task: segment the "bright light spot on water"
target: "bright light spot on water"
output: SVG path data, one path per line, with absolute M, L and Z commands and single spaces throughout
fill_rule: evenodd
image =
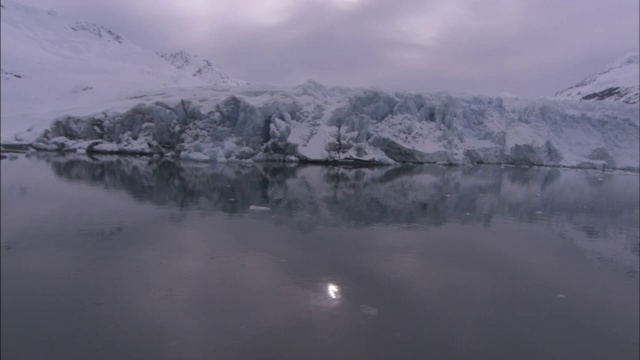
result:
M 332 283 L 329 283 L 327 286 L 327 292 L 329 296 L 333 299 L 338 299 L 340 296 L 340 290 L 338 286 Z

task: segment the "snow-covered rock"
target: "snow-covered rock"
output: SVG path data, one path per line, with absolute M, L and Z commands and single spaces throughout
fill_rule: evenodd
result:
M 472 96 L 456 97 L 445 94 L 420 94 L 349 88 L 328 88 L 310 80 L 300 86 L 288 87 L 241 86 L 231 93 L 226 89 L 184 89 L 162 99 L 152 96 L 142 97 L 146 100 L 123 111 L 110 111 L 84 116 L 66 116 L 58 118 L 34 140 L 42 147 L 54 143 L 61 151 L 77 149 L 80 142 L 87 152 L 158 154 L 176 153 L 181 159 L 204 161 L 305 161 L 309 162 L 434 163 L 450 164 L 495 163 L 621 169 L 639 169 L 639 112 L 637 107 L 621 103 L 564 101 Z M 69 140 L 61 147 L 60 136 Z
M 555 96 L 563 98 L 582 100 L 597 100 L 618 101 L 630 104 L 638 104 L 640 101 L 640 66 L 638 53 L 631 53 L 621 58 L 607 67 L 604 71 L 586 78 L 577 84 L 561 91 L 557 92 Z
M 245 81 L 231 78 L 219 67 L 213 64 L 211 60 L 201 58 L 196 55 L 192 55 L 183 50 L 172 53 L 157 53 L 157 55 L 178 69 L 193 77 L 200 79 L 207 83 L 217 86 L 236 86 L 249 84 Z

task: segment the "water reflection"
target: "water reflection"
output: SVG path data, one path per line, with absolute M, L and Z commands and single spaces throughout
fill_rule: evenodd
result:
M 544 358 L 637 358 L 638 318 L 637 297 L 638 245 L 638 175 L 552 169 L 481 167 L 402 166 L 382 168 L 343 168 L 312 166 L 238 165 L 177 165 L 138 158 L 101 158 L 45 156 L 38 159 L 3 162 L 2 185 L 2 354 L 10 358 L 121 358 L 124 353 L 136 358 L 214 358 L 247 359 L 263 358 L 348 359 L 430 358 L 462 359 L 469 358 L 539 359 Z
M 556 227 L 561 236 L 571 240 L 590 253 L 594 260 L 620 266 L 631 276 L 638 276 L 638 235 L 637 230 L 639 199 L 638 174 L 547 168 L 531 168 L 488 166 L 464 167 L 420 166 L 410 165 L 376 168 L 356 168 L 268 164 L 234 165 L 180 165 L 141 158 L 104 157 L 91 159 L 85 157 L 41 155 L 57 175 L 64 179 L 92 184 L 112 190 L 123 190 L 137 200 L 188 210 L 242 214 L 251 209 L 254 216 L 262 216 L 276 223 L 289 225 L 302 232 L 312 231 L 320 226 L 369 226 L 379 224 L 404 226 L 441 226 L 450 222 L 477 223 L 489 228 L 496 218 L 507 217 L 529 223 L 544 222 Z
M 56 175 L 68 180 L 94 184 L 112 190 L 124 190 L 137 200 L 187 209 L 240 213 L 249 210 L 268 210 L 279 219 L 295 220 L 301 229 L 314 224 L 402 224 L 441 225 L 450 221 L 480 222 L 489 227 L 495 215 L 502 215 L 533 223 L 547 217 L 563 216 L 569 219 L 587 215 L 592 220 L 582 225 L 593 235 L 634 218 L 638 208 L 638 174 L 618 174 L 579 170 L 562 170 L 554 168 L 524 168 L 489 166 L 475 167 L 403 166 L 379 168 L 354 168 L 311 166 L 281 166 L 269 164 L 245 165 L 180 165 L 137 158 L 103 158 L 99 160 L 48 156 L 44 159 L 49 162 Z

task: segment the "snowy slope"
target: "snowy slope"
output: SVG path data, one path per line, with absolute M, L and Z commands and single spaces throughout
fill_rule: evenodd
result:
M 640 100 L 640 70 L 639 57 L 638 53 L 633 53 L 627 55 L 610 65 L 603 71 L 587 78 L 573 86 L 556 93 L 556 97 L 580 100 L 597 100 L 618 101 L 630 104 L 638 104 Z
M 202 80 L 207 83 L 217 86 L 221 85 L 228 86 L 236 86 L 249 84 L 245 81 L 232 78 L 224 72 L 224 71 L 207 59 L 201 58 L 197 55 L 192 55 L 183 50 L 172 53 L 157 53 L 157 55 L 168 62 L 176 68 L 184 72 L 188 75 Z
M 24 129 L 33 125 L 42 112 L 49 114 L 53 111 L 72 112 L 79 107 L 99 108 L 103 103 L 129 97 L 128 93 L 179 86 L 203 86 L 208 84 L 207 79 L 194 77 L 184 73 L 161 59 L 153 51 L 142 48 L 130 42 L 116 32 L 101 25 L 76 20 L 47 10 L 43 10 L 3 0 L 1 15 L 1 29 L 2 133 L 20 128 Z M 23 120 L 11 123 L 5 119 L 18 117 Z

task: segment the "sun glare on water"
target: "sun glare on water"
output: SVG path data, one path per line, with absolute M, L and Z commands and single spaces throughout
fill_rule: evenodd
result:
M 340 291 L 339 287 L 336 284 L 330 283 L 327 286 L 327 293 L 331 299 L 336 299 L 340 298 Z

